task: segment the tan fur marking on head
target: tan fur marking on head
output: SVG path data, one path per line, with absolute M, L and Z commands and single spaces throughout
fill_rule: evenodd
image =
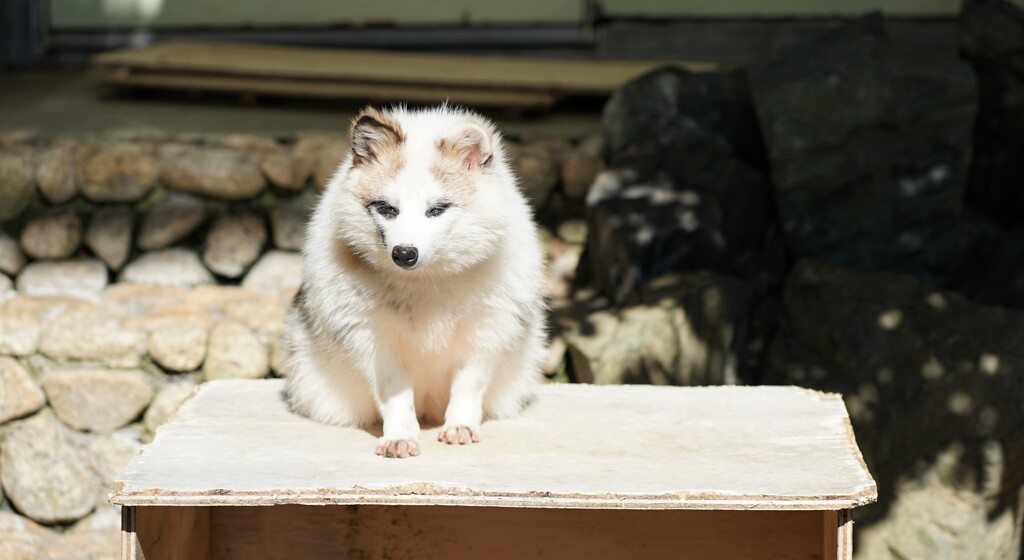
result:
M 461 160 L 457 157 L 447 156 L 443 154 L 436 160 L 431 168 L 431 172 L 435 179 L 440 183 L 451 198 L 451 202 L 461 206 L 472 199 L 475 193 L 475 186 L 467 170 L 463 166 Z
M 361 168 L 362 173 L 354 187 L 353 193 L 361 205 L 365 206 L 380 198 L 380 193 L 397 178 L 405 163 L 404 158 L 400 150 L 393 150 L 381 154 L 379 161 L 372 163 Z
M 365 107 L 353 121 L 352 128 L 353 156 L 353 167 L 359 168 L 361 175 L 354 189 L 354 194 L 363 206 L 379 198 L 379 194 L 387 185 L 395 180 L 405 163 L 402 151 L 402 145 L 405 141 L 406 137 L 398 122 L 371 107 Z
M 441 183 L 457 202 L 461 199 L 468 200 L 473 196 L 475 189 L 471 175 L 486 171 L 493 160 L 496 145 L 500 140 L 489 123 L 483 119 L 470 117 L 451 136 L 438 140 L 436 144 L 439 156 L 432 167 L 432 172 L 436 180 Z
M 402 143 L 406 140 L 405 134 L 398 122 L 373 108 L 369 106 L 363 109 L 353 120 L 350 131 L 353 153 L 353 166 L 360 166 L 379 161 L 386 156 L 388 152 L 400 151 Z

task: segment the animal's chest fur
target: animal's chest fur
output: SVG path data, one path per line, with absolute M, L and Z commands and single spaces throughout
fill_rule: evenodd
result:
M 453 375 L 467 360 L 470 352 L 469 335 L 471 319 L 465 311 L 449 303 L 407 298 L 400 306 L 385 305 L 380 308 L 375 330 L 380 350 L 393 352 L 413 386 L 416 399 L 417 411 L 429 418 L 436 420 L 443 419 L 443 411 L 447 404 Z

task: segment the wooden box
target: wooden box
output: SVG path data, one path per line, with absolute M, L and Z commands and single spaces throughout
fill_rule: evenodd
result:
M 546 385 L 521 418 L 484 423 L 481 443 L 452 447 L 436 442 L 436 427 L 423 430 L 421 457 L 386 460 L 373 454 L 376 435 L 362 430 L 324 426 L 290 413 L 282 399 L 283 381 L 216 381 L 203 385 L 121 474 L 109 498 L 123 507 L 123 559 L 458 558 L 512 559 L 527 558 L 821 559 L 851 558 L 852 509 L 876 500 L 876 486 L 862 460 L 841 397 L 792 387 L 730 387 L 678 388 L 643 386 Z

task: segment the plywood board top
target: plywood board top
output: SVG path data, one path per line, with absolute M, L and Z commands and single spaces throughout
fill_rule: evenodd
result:
M 92 59 L 100 67 L 137 69 L 318 80 L 335 80 L 364 83 L 425 84 L 542 90 L 548 92 L 586 94 L 607 94 L 624 83 L 655 68 L 671 64 L 695 70 L 711 70 L 715 65 L 705 63 L 532 59 L 299 47 L 255 44 L 190 41 L 174 41 L 143 48 L 125 49 L 99 54 Z
M 521 418 L 484 422 L 481 443 L 451 447 L 436 441 L 436 427 L 423 430 L 419 458 L 387 459 L 374 455 L 376 437 L 368 431 L 322 425 L 291 413 L 282 398 L 283 380 L 217 381 L 206 383 L 123 471 L 110 494 L 112 503 L 124 505 L 416 504 L 561 508 L 839 510 L 874 502 L 878 493 L 856 445 L 841 397 L 792 387 L 690 387 L 545 385 Z

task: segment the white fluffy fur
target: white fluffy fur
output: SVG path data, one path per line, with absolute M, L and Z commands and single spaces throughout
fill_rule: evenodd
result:
M 474 113 L 442 106 L 431 110 L 389 109 L 379 114 L 398 124 L 404 139 L 398 146 L 404 161 L 394 178 L 381 185 L 379 196 L 398 208 L 399 216 L 388 220 L 358 198 L 368 164 L 354 165 L 352 156 L 341 164 L 316 208 L 307 232 L 303 287 L 288 317 L 288 338 L 291 351 L 287 396 L 293 409 L 319 422 L 348 426 L 367 426 L 383 421 L 383 433 L 377 453 L 391 456 L 395 442 L 405 442 L 410 455 L 418 453 L 419 420 L 442 423 L 441 436 L 465 427 L 477 440 L 483 419 L 515 416 L 529 400 L 539 377 L 544 345 L 543 259 L 529 205 L 520 192 L 502 150 L 501 139 L 491 123 Z M 447 147 L 487 161 L 469 161 L 463 172 L 473 187 L 463 201 L 436 217 L 426 217 L 427 209 L 452 189 L 431 172 L 440 157 L 442 139 Z M 420 262 L 410 271 L 391 261 L 395 245 L 417 246 Z M 347 247 L 363 260 L 356 265 L 342 256 Z

